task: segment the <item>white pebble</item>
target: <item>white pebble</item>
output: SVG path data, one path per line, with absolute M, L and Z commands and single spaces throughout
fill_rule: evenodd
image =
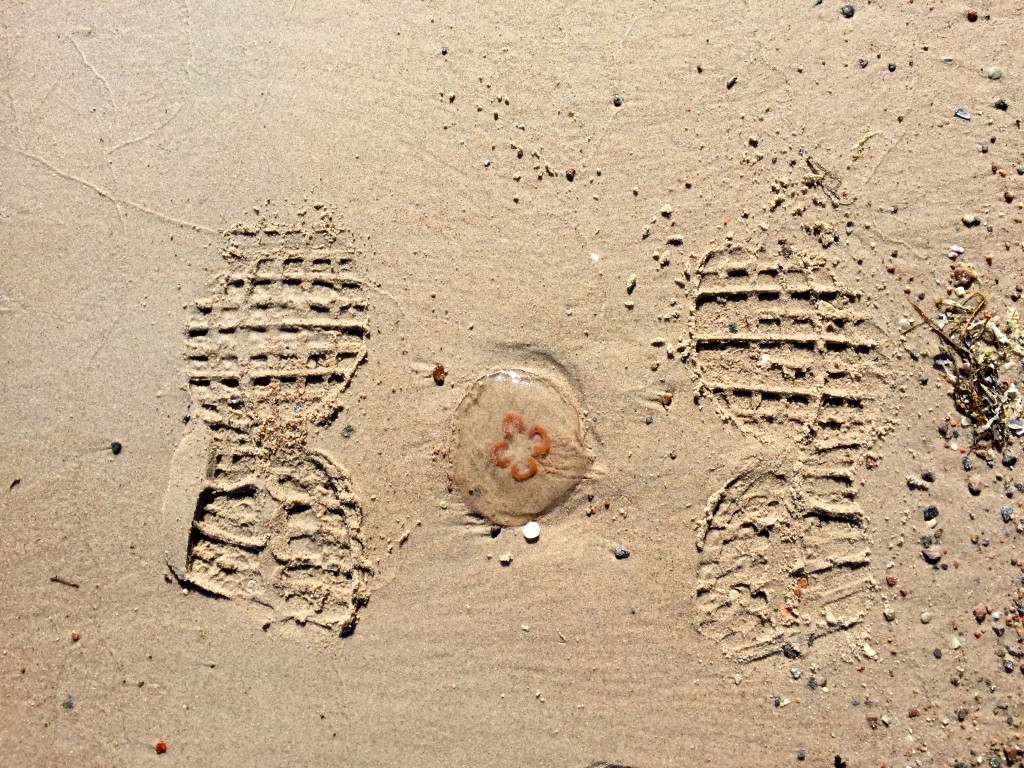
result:
M 531 521 L 524 526 L 523 531 L 524 538 L 529 542 L 534 542 L 538 540 L 540 535 L 540 525 L 535 521 Z

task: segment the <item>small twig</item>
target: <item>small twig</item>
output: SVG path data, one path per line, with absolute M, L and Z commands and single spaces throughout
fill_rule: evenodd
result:
M 950 337 L 930 318 L 925 313 L 914 301 L 910 300 L 910 304 L 929 327 L 934 332 L 964 359 L 970 360 L 969 350 L 956 342 Z
M 59 576 L 50 576 L 50 582 L 61 584 L 76 589 L 80 588 L 80 584 L 77 583 Z

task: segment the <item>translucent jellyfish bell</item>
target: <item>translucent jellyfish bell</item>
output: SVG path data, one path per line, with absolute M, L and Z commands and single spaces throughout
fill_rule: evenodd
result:
M 592 458 L 584 443 L 582 425 L 576 408 L 552 383 L 534 374 L 521 370 L 504 370 L 484 376 L 475 383 L 456 411 L 451 452 L 455 482 L 464 500 L 471 509 L 493 522 L 502 525 L 519 525 L 546 514 L 568 498 L 589 469 Z

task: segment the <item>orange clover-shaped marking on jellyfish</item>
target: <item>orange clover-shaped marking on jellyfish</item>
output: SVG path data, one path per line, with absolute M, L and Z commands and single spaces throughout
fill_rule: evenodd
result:
M 503 469 L 508 468 L 511 476 L 514 480 L 521 481 L 527 480 L 536 474 L 539 466 L 536 458 L 546 456 L 550 450 L 551 442 L 547 432 L 543 427 L 535 424 L 526 429 L 524 418 L 517 413 L 509 412 L 501 421 L 501 433 L 505 439 L 496 442 L 491 449 L 491 457 L 495 465 Z M 530 454 L 515 456 L 513 450 L 513 444 L 518 442 L 515 436 L 525 434 Z

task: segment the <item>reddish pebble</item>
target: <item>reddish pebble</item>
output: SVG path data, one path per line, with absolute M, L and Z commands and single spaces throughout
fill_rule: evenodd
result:
M 1014 194 L 1008 190 L 1004 192 L 1004 200 L 1008 203 L 1012 203 L 1015 198 Z
M 70 635 L 73 642 L 77 642 L 80 638 L 80 634 L 77 630 L 73 630 Z
M 980 481 L 976 479 L 971 479 L 968 483 L 968 489 L 971 494 L 975 496 L 980 495 L 982 490 L 982 486 Z
M 973 22 L 977 21 L 978 17 L 978 12 L 974 7 L 969 7 L 966 12 L 966 16 L 969 22 Z
M 167 745 L 163 740 L 159 740 L 154 746 L 154 749 L 157 754 L 164 754 L 167 750 Z
M 979 604 L 974 607 L 972 611 L 975 618 L 978 623 L 982 623 L 985 619 L 990 611 L 989 607 L 984 604 Z
M 446 376 L 446 370 L 444 366 L 439 364 L 433 369 L 432 375 L 433 381 L 439 386 L 444 384 Z
M 908 713 L 908 717 L 913 718 L 914 718 L 918 717 L 920 713 L 918 709 L 916 708 L 911 708 Z
M 889 587 L 893 587 L 897 584 L 897 580 L 896 575 L 890 574 L 886 576 L 886 582 Z

